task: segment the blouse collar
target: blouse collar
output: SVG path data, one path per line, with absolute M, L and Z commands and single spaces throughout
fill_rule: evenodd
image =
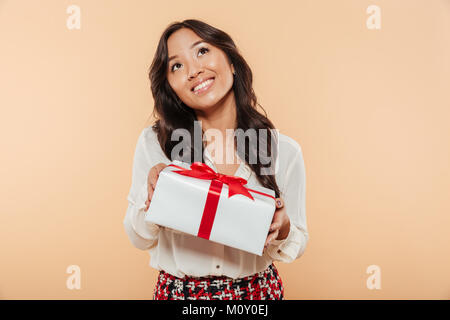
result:
M 237 170 L 234 176 L 237 176 L 243 178 L 248 181 L 252 174 L 252 170 L 245 161 L 242 161 L 240 157 L 236 154 L 240 161 L 240 165 Z M 205 147 L 204 152 L 205 163 L 209 166 L 216 172 L 218 172 L 218 170 L 214 164 L 213 161 L 212 157 L 207 148 L 206 149 Z

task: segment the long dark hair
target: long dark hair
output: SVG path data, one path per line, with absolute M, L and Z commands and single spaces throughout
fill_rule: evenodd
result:
M 276 129 L 271 121 L 267 118 L 267 114 L 258 102 L 252 86 L 253 77 L 251 69 L 239 52 L 234 42 L 228 34 L 204 22 L 193 19 L 188 19 L 181 22 L 174 22 L 167 27 L 161 37 L 153 60 L 149 70 L 149 76 L 154 103 L 153 117 L 157 118 L 152 128 L 157 134 L 159 142 L 164 153 L 172 161 L 171 155 L 173 147 L 179 142 L 171 141 L 172 133 L 176 129 L 184 128 L 190 133 L 191 141 L 189 141 L 188 154 L 183 154 L 184 161 L 191 163 L 196 159 L 200 159 L 204 163 L 203 150 L 206 146 L 202 133 L 202 143 L 200 151 L 194 143 L 194 130 L 197 118 L 195 111 L 181 101 L 169 85 L 166 75 L 168 64 L 168 50 L 167 41 L 171 34 L 182 28 L 189 28 L 199 36 L 204 41 L 211 44 L 224 51 L 229 60 L 234 65 L 235 73 L 233 87 L 236 103 L 237 128 L 245 132 L 249 129 L 256 129 L 257 141 L 265 141 L 267 148 L 263 153 L 272 159 L 270 163 L 273 168 L 278 150 L 277 145 L 277 138 L 270 129 Z M 260 157 L 259 143 L 252 142 L 244 138 L 245 144 L 244 150 L 237 148 L 238 156 L 245 161 L 253 171 L 261 185 L 275 191 L 276 198 L 281 196 L 274 174 L 261 174 L 263 167 Z M 265 116 L 258 112 L 256 108 L 257 104 L 263 109 Z M 257 157 L 257 161 L 249 161 L 249 154 Z M 239 133 L 235 133 L 234 140 L 236 146 Z M 266 136 L 260 136 L 261 131 L 266 131 Z

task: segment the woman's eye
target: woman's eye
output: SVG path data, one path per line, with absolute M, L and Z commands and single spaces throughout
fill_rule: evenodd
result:
M 210 49 L 203 47 L 199 49 L 199 52 L 203 50 L 201 49 L 205 49 L 207 53 L 209 50 Z
M 203 49 L 206 50 L 207 53 L 209 50 L 208 48 L 203 47 L 201 48 L 200 48 L 198 52 L 202 52 Z M 176 65 L 179 65 L 179 63 L 175 63 L 172 67 L 171 70 L 172 72 L 175 71 L 174 68 Z
M 171 70 L 172 69 L 171 71 L 173 72 L 175 70 L 173 68 L 180 63 L 176 63 L 172 66 Z

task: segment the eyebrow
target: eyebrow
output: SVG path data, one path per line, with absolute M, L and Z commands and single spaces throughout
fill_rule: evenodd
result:
M 204 40 L 200 40 L 195 42 L 191 45 L 190 49 L 191 49 L 200 43 L 205 42 Z M 173 59 L 178 57 L 178 55 L 174 55 L 174 56 L 169 57 L 168 62 L 169 62 Z

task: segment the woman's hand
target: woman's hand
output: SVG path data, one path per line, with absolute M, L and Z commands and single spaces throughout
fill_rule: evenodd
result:
M 169 165 L 167 165 L 163 163 L 158 163 L 150 169 L 148 176 L 147 182 L 148 184 L 148 197 L 146 203 L 145 201 L 146 206 L 145 211 L 147 211 L 149 207 L 152 196 L 159 176 L 160 171 Z
M 286 239 L 288 235 L 290 230 L 290 220 L 288 214 L 287 216 L 286 210 L 284 206 L 284 202 L 282 198 L 276 198 L 276 208 L 266 241 L 264 248 L 266 249 L 272 240 L 281 240 Z

